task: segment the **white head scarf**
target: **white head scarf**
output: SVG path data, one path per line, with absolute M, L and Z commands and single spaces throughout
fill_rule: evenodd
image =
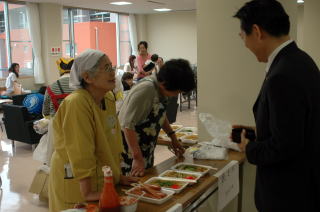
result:
M 84 73 L 90 71 L 97 63 L 101 57 L 105 55 L 103 52 L 96 50 L 91 49 L 87 49 L 78 56 L 75 59 L 71 69 L 70 76 L 69 87 L 76 89 L 81 88 L 81 84 L 82 76 L 81 78 L 82 73 Z

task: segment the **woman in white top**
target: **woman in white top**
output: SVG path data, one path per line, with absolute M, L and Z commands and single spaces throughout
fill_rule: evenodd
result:
M 14 83 L 17 83 L 17 78 L 19 78 L 19 69 L 20 67 L 18 63 L 14 63 L 10 66 L 9 71 L 9 75 L 6 80 L 6 93 L 5 91 L 4 95 L 12 95 L 14 91 Z
M 130 55 L 129 60 L 124 66 L 124 72 L 131 72 L 132 74 L 136 74 L 138 69 L 136 61 L 136 56 L 134 55 Z

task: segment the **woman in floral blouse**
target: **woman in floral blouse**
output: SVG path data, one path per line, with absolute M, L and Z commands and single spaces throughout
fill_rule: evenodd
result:
M 172 146 L 177 156 L 181 156 L 184 152 L 183 148 L 179 143 L 174 132 L 171 127 L 166 116 L 167 97 L 177 96 L 180 92 L 188 92 L 195 88 L 194 74 L 188 61 L 183 59 L 173 59 L 164 64 L 158 73 L 145 78 L 132 88 L 131 91 L 125 99 L 119 115 L 120 124 L 122 129 L 123 141 L 125 152 L 121 155 L 123 156 L 122 169 L 123 174 L 135 176 L 144 176 L 145 169 L 153 167 L 154 159 L 154 151 L 161 127 L 172 140 Z

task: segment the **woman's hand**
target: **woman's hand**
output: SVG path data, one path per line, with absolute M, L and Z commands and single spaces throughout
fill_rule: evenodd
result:
M 185 151 L 185 150 L 177 139 L 172 139 L 172 147 L 176 156 L 178 157 L 182 157 Z
M 144 166 L 145 168 L 144 159 L 142 158 L 135 158 L 137 159 L 133 159 L 131 172 L 131 176 L 136 177 L 140 177 L 144 176 L 145 169 Z
M 99 200 L 100 196 L 101 193 L 99 192 L 92 191 L 91 186 L 91 180 L 88 176 L 87 178 L 82 179 L 79 181 L 80 187 L 80 191 L 86 202 L 87 201 L 95 201 Z
M 123 185 L 132 185 L 130 184 L 135 183 L 139 181 L 140 179 L 141 178 L 131 176 L 127 176 L 121 175 L 120 178 L 120 184 Z

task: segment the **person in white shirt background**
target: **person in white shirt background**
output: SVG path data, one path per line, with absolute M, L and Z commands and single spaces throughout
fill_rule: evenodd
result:
M 124 66 L 124 72 L 131 72 L 133 74 L 137 74 L 138 66 L 137 68 L 136 57 L 135 55 L 131 55 L 129 56 L 129 60 Z
M 1 95 L 12 95 L 14 92 L 14 83 L 17 83 L 17 79 L 19 78 L 19 71 L 20 67 L 18 63 L 12 63 L 12 64 L 9 69 L 9 74 L 6 80 L 6 85 L 5 83 L 6 89 L 6 91 Z

